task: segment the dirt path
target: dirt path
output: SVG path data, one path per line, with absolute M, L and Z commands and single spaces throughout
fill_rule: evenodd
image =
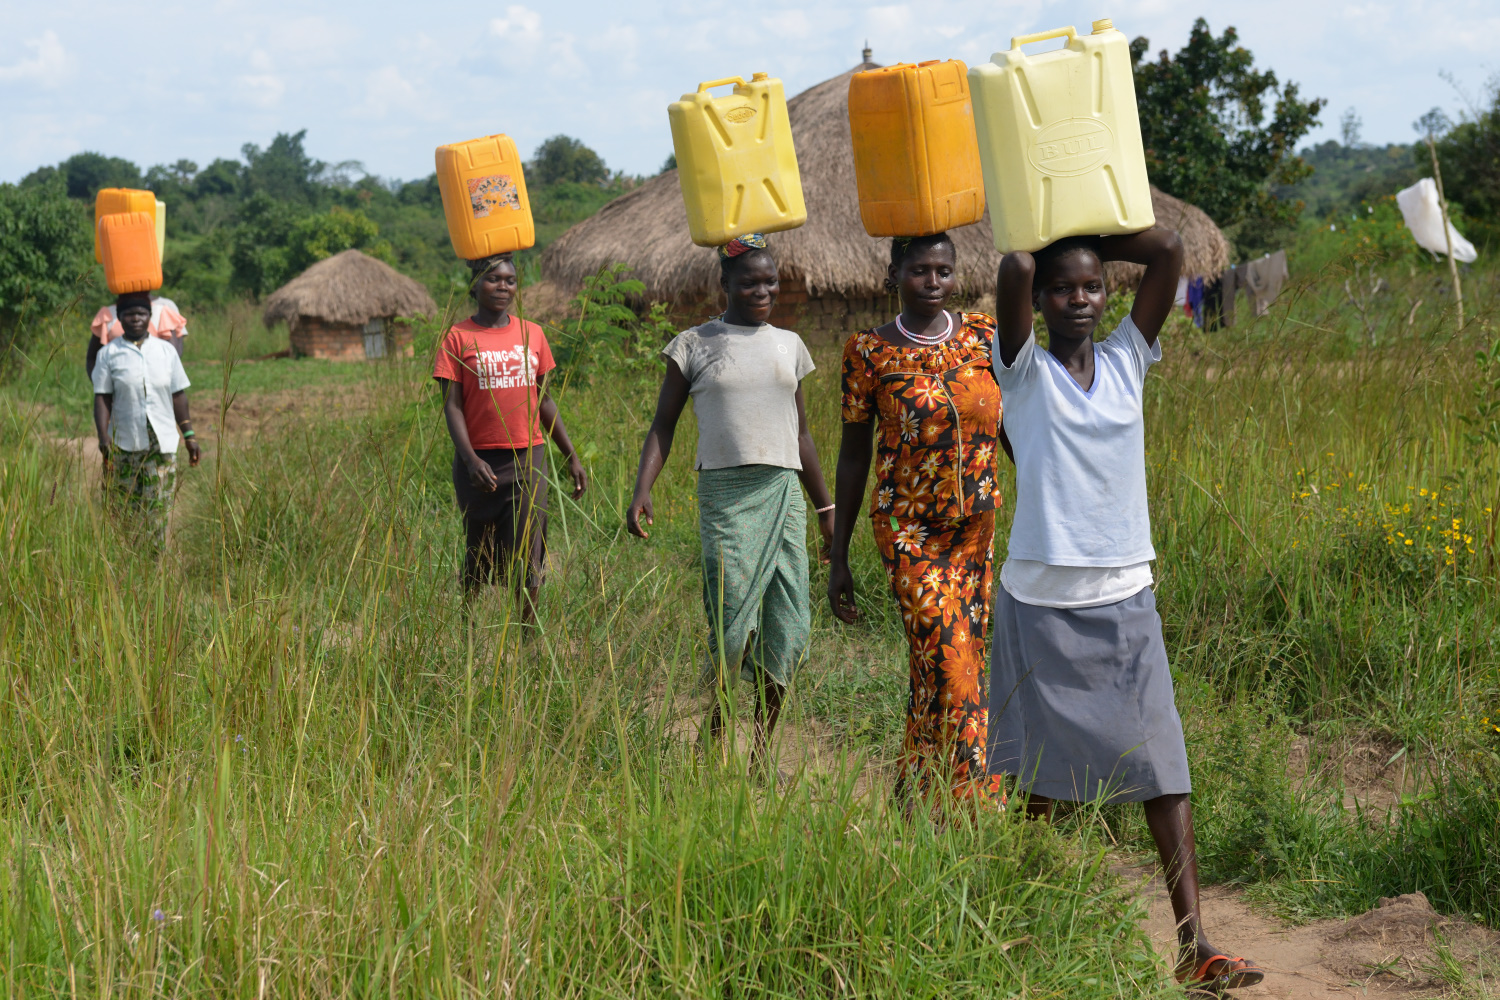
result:
M 1271 1000 L 1316 1000 L 1367 996 L 1432 997 L 1450 995 L 1442 951 L 1444 943 L 1453 963 L 1473 975 L 1480 957 L 1500 952 L 1500 934 L 1437 914 L 1420 892 L 1383 900 L 1378 908 L 1346 920 L 1324 920 L 1293 927 L 1248 905 L 1242 894 L 1223 887 L 1208 887 L 1203 898 L 1204 918 L 1215 942 L 1253 960 L 1268 972 L 1266 980 L 1260 987 L 1237 992 L 1238 996 Z M 1170 961 L 1175 950 L 1175 924 L 1164 886 L 1153 873 L 1117 868 L 1125 877 L 1139 879 L 1148 909 L 1146 927 L 1164 960 Z
M 1383 900 L 1378 907 L 1356 917 L 1292 925 L 1249 903 L 1243 893 L 1225 886 L 1206 887 L 1203 902 L 1205 920 L 1215 942 L 1253 960 L 1268 972 L 1263 985 L 1233 994 L 1251 1000 L 1326 1000 L 1356 997 L 1500 997 L 1500 933 L 1437 913 L 1420 892 Z M 1413 772 L 1393 765 L 1389 746 L 1352 743 L 1316 751 L 1320 766 L 1336 759 L 1347 807 L 1385 808 L 1417 784 Z M 818 720 L 794 717 L 787 719 L 776 740 L 778 767 L 784 772 L 833 772 L 856 764 Z M 1139 869 L 1121 864 L 1115 872 L 1136 884 L 1146 906 L 1145 927 L 1166 963 L 1174 960 L 1176 944 L 1175 923 L 1167 895 L 1154 865 Z M 695 738 L 706 702 L 691 704 L 685 699 L 674 706 L 668 730 L 683 739 Z M 859 777 L 861 793 L 889 786 L 890 775 L 868 764 Z M 1309 759 L 1308 748 L 1298 747 L 1302 763 Z M 1455 992 L 1455 981 L 1465 979 L 1466 989 Z M 741 731 L 739 743 L 746 748 L 748 731 Z

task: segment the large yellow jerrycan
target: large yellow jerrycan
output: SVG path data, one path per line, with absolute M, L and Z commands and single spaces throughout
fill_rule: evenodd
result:
M 697 91 L 668 106 L 668 111 L 678 172 L 692 241 L 701 246 L 717 246 L 746 233 L 783 231 L 803 225 L 807 217 L 782 81 L 756 72 L 749 83 L 738 77 L 702 83 Z M 712 97 L 709 89 L 731 83 L 734 91 L 723 97 Z
M 1106 19 L 1094 22 L 1092 35 L 1079 36 L 1072 27 L 1012 38 L 1010 50 L 995 53 L 989 63 L 972 68 L 969 73 L 995 245 L 1000 251 L 1035 250 L 1067 236 L 1124 234 L 1151 228 L 1154 219 L 1137 110 L 1127 37 Z M 1064 36 L 1068 39 L 1064 47 L 1030 56 L 1020 46 Z
M 157 200 L 153 192 L 144 190 L 121 188 L 103 188 L 97 192 L 94 216 L 95 228 L 94 254 L 96 262 L 103 263 L 102 249 L 99 240 L 98 220 L 105 215 L 138 212 L 144 212 L 151 217 L 155 226 Z
M 526 189 L 522 162 L 514 142 L 508 135 L 498 134 L 440 147 L 435 151 L 436 173 L 451 243 L 457 255 L 467 261 L 528 248 L 535 244 L 535 230 Z
M 155 217 L 155 231 L 158 257 L 159 261 L 164 261 L 164 256 L 166 232 L 166 203 L 158 199 L 154 202 L 156 206 Z
M 982 170 L 965 63 L 956 60 L 901 64 L 854 73 L 850 80 L 848 107 L 861 218 L 867 233 L 875 237 L 928 235 L 981 221 L 985 207 Z

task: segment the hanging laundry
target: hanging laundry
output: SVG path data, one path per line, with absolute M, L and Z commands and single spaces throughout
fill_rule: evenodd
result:
M 1395 198 L 1408 228 L 1419 246 L 1435 254 L 1446 255 L 1448 248 L 1444 233 L 1443 216 L 1436 185 L 1432 178 L 1423 178 L 1415 184 L 1399 192 Z M 1447 233 L 1451 237 L 1454 260 L 1469 264 L 1477 259 L 1477 250 L 1448 222 Z
M 1287 258 L 1284 250 L 1279 250 L 1274 253 L 1242 265 L 1248 294 L 1253 304 L 1255 316 L 1265 316 L 1275 301 L 1288 277 Z
M 1204 290 L 1205 286 L 1204 277 L 1196 276 L 1189 280 L 1186 294 L 1188 311 L 1194 322 L 1200 329 L 1204 327 Z
M 1220 322 L 1223 327 L 1229 328 L 1233 326 L 1235 310 L 1235 299 L 1243 284 L 1243 279 L 1237 267 L 1231 266 L 1223 271 L 1220 277 Z

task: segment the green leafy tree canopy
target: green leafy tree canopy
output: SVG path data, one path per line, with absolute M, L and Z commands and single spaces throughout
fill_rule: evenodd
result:
M 1483 237 L 1492 239 L 1500 234 L 1500 76 L 1490 81 L 1482 104 L 1471 105 L 1456 124 L 1440 113 L 1429 112 L 1415 125 L 1420 133 L 1431 127 L 1443 175 L 1445 193 L 1450 200 L 1461 205 L 1465 215 L 1483 225 Z M 1417 157 L 1420 172 L 1425 175 L 1431 173 L 1430 159 L 1423 149 Z
M 88 273 L 93 264 L 91 234 L 85 207 L 69 196 L 61 178 L 55 176 L 48 181 L 21 186 L 0 183 L 0 345 L 7 359 L 13 349 L 25 350 L 41 319 L 62 307 L 78 291 L 80 278 Z
M 306 205 L 315 204 L 319 196 L 319 181 L 327 165 L 310 157 L 302 144 L 307 133 L 305 129 L 293 134 L 279 133 L 264 150 L 252 143 L 246 143 L 241 151 L 246 164 L 243 175 L 249 193 L 264 193 L 278 200 Z
M 546 140 L 538 147 L 528 168 L 528 181 L 543 187 L 563 182 L 602 184 L 610 179 L 610 172 L 600 155 L 578 139 L 563 135 L 556 135 Z
M 117 157 L 108 157 L 96 152 L 84 152 L 73 155 L 56 166 L 40 168 L 22 180 L 22 187 L 47 182 L 54 178 L 61 178 L 69 197 L 92 202 L 99 189 L 111 187 L 141 188 L 143 180 L 139 167 L 130 161 Z
M 1280 85 L 1273 70 L 1256 71 L 1252 53 L 1238 44 L 1237 30 L 1230 26 L 1216 38 L 1201 17 L 1194 24 L 1187 44 L 1174 56 L 1163 50 L 1154 62 L 1144 58 L 1150 44 L 1146 38 L 1136 38 L 1131 45 L 1142 134 L 1150 176 L 1156 186 L 1205 210 L 1222 228 L 1250 220 L 1295 221 L 1301 203 L 1279 202 L 1270 191 L 1271 185 L 1293 185 L 1310 171 L 1294 152 L 1295 144 L 1315 126 L 1326 100 L 1302 100 L 1296 83 Z

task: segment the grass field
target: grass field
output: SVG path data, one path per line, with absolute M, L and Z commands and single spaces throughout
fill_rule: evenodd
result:
M 683 719 L 703 707 L 691 686 L 702 646 L 689 421 L 657 490 L 656 532 L 643 544 L 620 528 L 655 390 L 645 377 L 600 375 L 559 392 L 565 417 L 594 478 L 581 503 L 554 500 L 552 567 L 538 633 L 522 634 L 498 599 L 466 624 L 454 588 L 460 542 L 449 482 L 450 448 L 423 361 L 344 366 L 285 360 L 226 363 L 280 349 L 243 315 L 199 322 L 186 359 L 210 457 L 184 476 L 171 548 L 159 562 L 99 507 L 83 465 L 56 441 L 90 434 L 77 331 L 59 321 L 42 356 L 0 392 L 0 557 L 8 587 L 0 619 L 0 822 L 10 864 L 0 886 L 0 966 L 8 995 L 748 997 L 1137 997 L 1171 993 L 1109 858 L 1148 846 L 1136 812 L 1110 809 L 1073 814 L 1051 830 L 1001 814 L 935 828 L 902 823 L 885 795 L 905 696 L 904 644 L 867 531 L 853 557 L 865 617 L 855 629 L 832 621 L 815 567 L 812 659 L 794 687 L 780 750 L 796 781 L 773 790 L 693 756 Z M 1500 601 L 1496 561 L 1500 455 L 1465 438 L 1478 373 L 1473 352 L 1496 333 L 1500 281 L 1492 270 L 1469 275 L 1464 332 L 1442 306 L 1440 270 L 1388 268 L 1389 290 L 1351 307 L 1336 265 L 1301 277 L 1270 316 L 1212 335 L 1174 321 L 1148 387 L 1147 429 L 1158 588 L 1188 739 L 1205 872 L 1293 919 L 1364 911 L 1380 896 L 1422 889 L 1439 909 L 1500 926 Z M 1410 777 L 1381 808 L 1347 795 L 1346 749 L 1358 743 Z M 827 468 L 837 443 L 837 351 L 827 347 L 805 388 Z

